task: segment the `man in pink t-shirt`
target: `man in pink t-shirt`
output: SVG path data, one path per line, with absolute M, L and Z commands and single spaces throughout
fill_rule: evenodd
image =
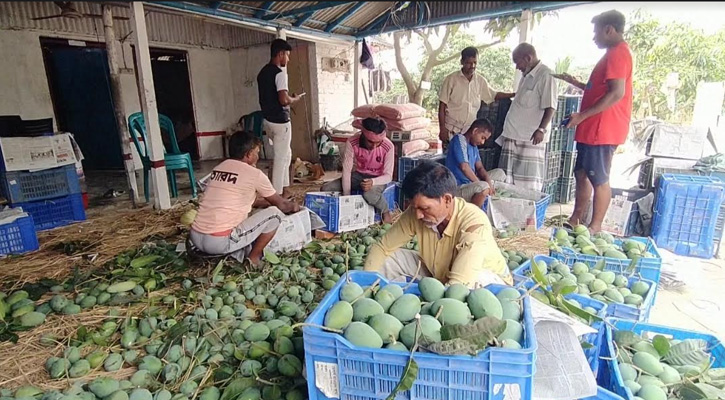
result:
M 343 195 L 350 195 L 352 190 L 362 190 L 365 201 L 381 213 L 381 217 L 384 223 L 392 223 L 392 217 L 386 200 L 383 195 L 386 185 L 391 182 L 394 168 L 395 154 L 393 143 L 386 136 L 386 126 L 383 120 L 375 118 L 367 118 L 362 121 L 361 133 L 352 137 L 347 141 L 344 153 L 342 177 L 324 184 L 320 190 L 342 192 Z
M 229 141 L 229 153 L 231 158 L 224 161 L 214 168 L 203 196 L 198 213 L 192 225 L 190 237 L 192 243 L 200 250 L 209 254 L 219 255 L 230 254 L 241 261 L 246 256 L 252 265 L 257 265 L 262 257 L 264 248 L 273 238 L 284 214 L 290 214 L 300 210 L 298 205 L 283 198 L 278 194 L 265 174 L 256 167 L 262 142 L 252 134 L 247 132 L 236 132 Z M 253 207 L 264 208 L 250 216 Z

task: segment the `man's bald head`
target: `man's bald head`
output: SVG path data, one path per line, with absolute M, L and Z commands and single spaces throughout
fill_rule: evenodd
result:
M 517 69 L 521 71 L 525 74 L 533 68 L 535 67 L 538 61 L 535 48 L 531 44 L 527 43 L 521 43 L 513 50 L 512 55 L 512 59 L 515 64 Z
M 514 49 L 512 54 L 515 56 L 525 56 L 530 55 L 534 57 L 536 57 L 536 51 L 533 45 L 524 42 L 520 44 Z

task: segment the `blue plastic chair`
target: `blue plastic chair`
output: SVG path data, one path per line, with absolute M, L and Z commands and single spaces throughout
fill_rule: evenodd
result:
M 264 137 L 263 124 L 263 116 L 261 111 L 256 111 L 249 114 L 245 115 L 240 118 L 240 125 L 242 125 L 244 131 L 253 132 L 259 139 L 263 141 Z M 262 150 L 264 159 L 266 159 L 266 153 L 265 148 L 266 147 L 262 146 Z
M 164 160 L 170 187 L 172 197 L 178 197 L 178 191 L 175 176 L 175 171 L 185 169 L 188 171 L 193 197 L 197 197 L 196 179 L 193 170 L 192 160 L 188 153 L 181 153 L 176 138 L 173 124 L 169 118 L 159 113 L 159 120 L 161 128 L 167 131 L 170 139 L 171 153 L 168 152 L 164 146 Z M 148 140 L 143 113 L 138 112 L 130 115 L 128 119 L 129 131 L 135 146 L 141 159 L 144 171 L 144 193 L 146 201 L 149 202 L 149 173 L 151 169 L 151 163 L 147 147 Z M 142 137 L 143 144 L 141 144 L 138 138 L 137 133 Z

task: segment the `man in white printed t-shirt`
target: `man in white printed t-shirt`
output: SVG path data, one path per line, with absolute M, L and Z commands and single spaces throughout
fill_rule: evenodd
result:
M 259 102 L 264 120 L 265 130 L 273 145 L 274 157 L 272 171 L 272 181 L 274 189 L 284 197 L 288 196 L 286 188 L 290 185 L 289 176 L 289 169 L 291 162 L 291 136 L 290 105 L 300 100 L 305 94 L 304 92 L 299 95 L 289 94 L 287 73 L 286 69 L 292 47 L 284 40 L 276 38 L 271 44 L 271 61 L 263 67 L 257 77 L 259 96 Z
M 551 70 L 539 60 L 533 46 L 527 43 L 521 43 L 512 51 L 512 57 L 517 69 L 523 73 L 517 92 L 506 117 L 502 134 L 496 141 L 502 148 L 499 167 L 505 171 L 507 182 L 516 186 L 542 192 L 546 175 L 546 145 L 549 139 L 550 124 L 557 105 L 557 86 Z
M 498 100 L 514 97 L 514 93 L 508 93 L 498 92 L 490 88 L 485 78 L 476 73 L 478 50 L 474 47 L 467 47 L 461 51 L 461 70 L 454 72 L 446 77 L 443 82 L 439 94 L 439 126 L 440 130 L 439 137 L 442 142 L 447 143 L 451 137 L 457 134 L 466 132 L 475 120 L 482 103 L 490 104 Z

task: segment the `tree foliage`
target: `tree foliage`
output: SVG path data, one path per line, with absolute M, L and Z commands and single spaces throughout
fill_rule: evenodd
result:
M 438 93 L 444 77 L 460 68 L 460 52 L 464 47 L 473 46 L 479 48 L 477 72 L 483 75 L 494 89 L 504 91 L 511 91 L 514 77 L 514 66 L 511 60 L 511 49 L 504 47 L 490 47 L 494 44 L 498 44 L 498 40 L 492 43 L 477 46 L 474 36 L 455 27 L 449 34 L 447 38 L 442 44 L 436 59 L 440 62 L 434 62 L 430 69 L 426 71 L 426 67 L 432 62 L 430 56 L 422 59 L 419 64 L 416 72 L 409 72 L 403 63 L 403 68 L 408 75 L 407 80 L 399 64 L 398 68 L 404 79 L 393 81 L 392 89 L 388 92 L 376 93 L 375 102 L 395 102 L 402 94 L 407 94 L 407 100 L 422 105 L 427 109 L 433 111 L 437 110 L 438 102 Z M 431 82 L 431 90 L 420 90 L 420 80 Z M 406 43 L 404 33 L 399 38 L 401 47 Z M 423 44 L 421 50 L 427 52 L 426 44 Z M 400 52 L 396 49 L 396 59 Z M 443 29 L 451 29 L 450 26 Z M 410 86 L 405 82 L 410 82 Z
M 396 65 L 401 75 L 410 102 L 422 105 L 425 101 L 429 107 L 431 102 L 430 94 L 433 90 L 440 87 L 441 74 L 436 74 L 436 81 L 431 80 L 435 70 L 440 70 L 440 66 L 445 66 L 452 71 L 449 64 L 458 62 L 460 51 L 467 46 L 475 46 L 481 52 L 501 42 L 520 24 L 521 15 L 490 19 L 483 29 L 495 38 L 494 42 L 476 45 L 472 35 L 465 34 L 460 30 L 461 26 L 457 24 L 444 26 L 442 33 L 440 27 L 420 29 L 404 32 L 396 32 L 393 36 L 396 59 Z M 420 37 L 426 57 L 421 64 L 420 73 L 415 75 L 409 71 L 402 57 L 402 50 L 404 39 L 409 44 L 412 33 Z M 545 15 L 557 15 L 553 10 L 535 14 L 531 22 L 532 26 Z M 442 40 L 440 46 L 434 47 L 430 39 L 433 33 L 442 35 Z M 501 65 L 495 65 L 503 67 L 503 71 L 511 70 L 511 81 L 513 77 L 513 66 L 508 61 L 508 68 Z M 431 90 L 423 89 L 420 82 L 432 82 Z M 503 52 L 495 52 L 495 58 L 499 60 Z M 479 58 L 479 64 L 481 64 L 482 58 L 480 53 Z M 468 43 L 462 45 L 463 40 Z
M 698 83 L 702 81 L 709 82 L 725 80 L 725 29 L 709 36 L 699 29 L 692 28 L 689 24 L 675 23 L 666 25 L 654 19 L 648 14 L 638 10 L 631 15 L 625 37 L 633 54 L 634 63 L 633 86 L 633 111 L 635 118 L 653 116 L 673 122 L 688 122 L 692 116 Z M 674 111 L 670 110 L 667 103 L 666 92 L 662 90 L 668 74 L 672 72 L 678 73 L 680 86 L 676 94 L 676 107 Z

